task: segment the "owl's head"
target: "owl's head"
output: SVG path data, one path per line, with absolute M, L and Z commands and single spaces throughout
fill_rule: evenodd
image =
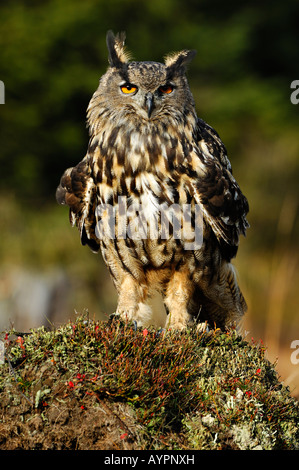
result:
M 106 97 L 105 103 L 119 112 L 124 110 L 128 113 L 134 113 L 144 120 L 155 120 L 175 109 L 181 110 L 187 105 L 194 106 L 193 100 L 186 77 L 186 68 L 197 52 L 193 50 L 186 50 L 166 56 L 164 63 L 147 61 L 139 62 L 129 60 L 129 55 L 125 49 L 125 33 L 115 36 L 110 30 L 107 34 L 107 43 L 110 67 L 100 81 L 96 96 Z

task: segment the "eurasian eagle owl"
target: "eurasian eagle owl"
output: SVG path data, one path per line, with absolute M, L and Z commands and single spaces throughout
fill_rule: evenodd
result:
M 92 97 L 87 112 L 90 137 L 87 153 L 80 163 L 64 172 L 56 195 L 58 202 L 70 206 L 70 222 L 78 227 L 83 245 L 87 244 L 95 252 L 100 250 L 118 292 L 118 303 L 116 312 L 121 318 L 136 321 L 138 325 L 150 322 L 151 310 L 146 301 L 155 290 L 162 295 L 167 314 L 167 327 L 184 328 L 196 321 L 225 329 L 241 317 L 246 309 L 246 303 L 238 286 L 231 260 L 237 253 L 240 234 L 244 234 L 248 225 L 246 218 L 248 203 L 232 174 L 231 166 L 226 154 L 226 150 L 216 131 L 197 116 L 193 99 L 186 76 L 186 67 L 195 55 L 195 51 L 186 50 L 168 55 L 164 63 L 130 61 L 124 47 L 124 34 L 115 35 L 108 31 L 107 40 L 110 66 L 99 82 L 99 86 Z

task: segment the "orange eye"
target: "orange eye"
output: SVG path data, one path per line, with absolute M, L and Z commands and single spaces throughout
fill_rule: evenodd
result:
M 164 94 L 169 94 L 173 91 L 174 87 L 171 85 L 164 85 L 159 88 L 159 91 Z
M 127 84 L 122 86 L 121 85 L 121 89 L 122 93 L 127 94 L 132 94 L 136 92 L 137 91 L 137 87 L 133 85 L 129 84 Z

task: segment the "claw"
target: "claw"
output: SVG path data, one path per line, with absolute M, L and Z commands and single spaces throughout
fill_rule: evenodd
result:
M 155 337 L 156 336 L 157 337 L 163 335 L 166 331 L 166 329 L 164 328 L 160 328 L 156 333 Z
M 119 321 L 121 320 L 120 315 L 117 314 L 117 313 L 113 313 L 109 315 L 108 320 L 108 324 L 111 325 L 114 320 Z

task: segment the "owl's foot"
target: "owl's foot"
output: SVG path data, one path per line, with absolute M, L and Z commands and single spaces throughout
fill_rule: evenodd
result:
M 182 308 L 182 311 L 169 313 L 166 322 L 165 327 L 166 329 L 183 330 L 191 326 L 192 326 L 193 322 L 191 315 L 189 315 L 187 311 L 185 313 Z
M 146 325 L 149 321 L 152 315 L 152 311 L 150 307 L 146 304 L 140 301 L 136 306 L 132 307 L 120 306 L 117 307 L 116 313 L 122 321 L 133 322 L 136 324 L 136 327 L 140 327 Z

